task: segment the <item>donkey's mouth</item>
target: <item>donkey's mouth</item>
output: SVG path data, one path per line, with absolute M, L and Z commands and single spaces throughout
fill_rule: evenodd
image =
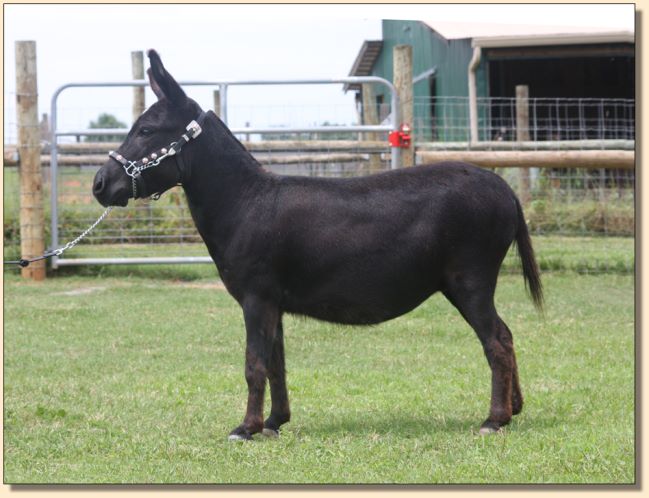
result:
M 112 206 L 125 207 L 128 205 L 129 198 L 127 197 L 122 200 L 116 201 L 112 204 L 111 204 Z M 107 207 L 109 206 L 104 206 Z
M 121 189 L 113 195 L 109 201 L 109 205 L 114 206 L 123 207 L 127 207 L 130 197 L 130 193 L 125 189 Z
M 130 197 L 128 192 L 124 191 L 125 192 L 119 192 L 111 196 L 107 196 L 100 194 L 95 193 L 94 195 L 97 201 L 105 208 L 110 206 L 119 207 L 127 207 L 128 203 Z

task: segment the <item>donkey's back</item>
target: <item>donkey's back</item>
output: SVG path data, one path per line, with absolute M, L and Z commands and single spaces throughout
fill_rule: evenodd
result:
M 320 179 L 289 177 L 277 178 L 278 192 L 274 209 L 268 209 L 268 226 L 275 235 L 271 248 L 273 278 L 268 280 L 277 283 L 283 310 L 341 323 L 376 323 L 395 317 L 412 309 L 433 293 L 446 288 L 446 280 L 464 272 L 480 272 L 489 280 L 494 279 L 502 260 L 513 240 L 519 223 L 515 196 L 507 184 L 494 173 L 463 163 L 438 163 L 354 179 Z

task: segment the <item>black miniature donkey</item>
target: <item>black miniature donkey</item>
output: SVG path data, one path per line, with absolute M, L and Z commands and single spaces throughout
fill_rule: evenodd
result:
M 465 163 L 447 162 L 386 172 L 365 177 L 340 179 L 281 176 L 266 172 L 214 113 L 202 111 L 165 69 L 157 52 L 150 51 L 149 82 L 159 100 L 137 119 L 123 144 L 97 173 L 93 187 L 95 198 L 103 205 L 125 206 L 129 200 L 161 193 L 182 183 L 193 218 L 227 289 L 243 309 L 246 332 L 245 376 L 248 387 L 248 403 L 243 423 L 230 432 L 230 439 L 249 439 L 257 432 L 275 435 L 290 418 L 285 369 L 282 317 L 285 312 L 343 324 L 374 324 L 395 318 L 413 309 L 437 291 L 441 291 L 477 333 L 492 372 L 490 412 L 479 433 L 496 432 L 522 410 L 523 405 L 511 332 L 495 310 L 494 295 L 499 269 L 511 243 L 515 240 L 521 259 L 524 279 L 535 305 L 541 309 L 543 298 L 539 273 L 521 206 L 511 188 L 496 174 Z M 272 404 L 269 417 L 263 421 L 263 404 L 266 378 L 270 386 Z

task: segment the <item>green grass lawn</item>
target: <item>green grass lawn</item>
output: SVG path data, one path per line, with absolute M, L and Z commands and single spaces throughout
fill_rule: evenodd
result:
M 241 311 L 212 275 L 203 275 L 192 281 L 104 275 L 64 276 L 39 284 L 22 282 L 15 273 L 4 273 L 4 481 L 8 483 L 634 483 L 634 282 L 632 274 L 554 273 L 543 275 L 548 308 L 544 318 L 537 315 L 525 293 L 521 275 L 501 275 L 497 296 L 498 309 L 514 334 L 525 407 L 503 434 L 483 437 L 476 433 L 488 410 L 491 375 L 475 333 L 439 294 L 408 315 L 375 327 L 342 327 L 306 319 L 285 318 L 288 375 L 293 417 L 279 439 L 237 443 L 227 441 L 227 433 L 241 422 L 247 398 L 243 369 L 245 336 Z

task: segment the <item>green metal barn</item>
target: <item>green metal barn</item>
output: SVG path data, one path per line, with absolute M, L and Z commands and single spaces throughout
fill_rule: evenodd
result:
M 418 141 L 452 141 L 512 139 L 509 124 L 513 118 L 509 103 L 514 98 L 516 85 L 528 85 L 530 99 L 581 99 L 634 99 L 635 64 L 634 33 L 593 28 L 562 28 L 542 26 L 475 24 L 402 20 L 382 20 L 382 40 L 364 42 L 350 72 L 352 76 L 380 76 L 392 81 L 393 50 L 396 45 L 408 44 L 413 47 L 414 130 Z M 381 120 L 389 113 L 389 96 L 384 88 L 375 86 L 373 97 Z M 586 123 L 587 113 L 609 111 L 591 110 L 585 104 L 579 108 L 563 110 L 567 118 L 581 119 Z M 539 140 L 575 139 L 560 131 L 534 137 Z M 552 109 L 538 108 L 535 119 L 552 119 Z M 355 90 L 360 109 L 362 94 L 360 85 L 349 85 L 346 90 Z M 582 129 L 580 138 L 591 138 Z

